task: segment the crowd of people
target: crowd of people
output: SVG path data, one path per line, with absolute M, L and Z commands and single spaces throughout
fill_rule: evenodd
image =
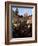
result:
M 14 26 L 11 28 L 14 30 L 12 33 L 14 38 L 19 38 L 19 37 L 32 37 L 32 23 L 30 24 L 25 23 L 27 22 L 27 20 L 26 21 L 23 21 L 23 22 L 21 21 L 21 23 L 19 24 L 19 22 L 18 21 L 16 21 L 16 24 L 17 26 Z M 30 26 L 29 29 L 28 26 Z M 18 26 L 18 24 L 20 25 Z M 15 19 L 16 20 L 16 19 Z M 23 20 L 23 19 L 22 20 Z M 14 27 L 14 28 L 13 27 Z

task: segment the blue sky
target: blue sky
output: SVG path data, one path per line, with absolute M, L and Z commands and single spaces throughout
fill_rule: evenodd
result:
M 20 13 L 17 14 L 22 15 L 26 14 L 24 13 L 29 13 L 27 14 L 32 15 L 32 8 L 18 8 L 18 12 Z M 15 11 L 17 9 L 14 7 L 11 9 Z

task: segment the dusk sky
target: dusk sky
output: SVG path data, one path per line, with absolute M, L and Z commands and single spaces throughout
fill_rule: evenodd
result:
M 26 14 L 24 13 L 29 13 L 27 14 L 32 15 L 32 8 L 18 8 L 18 12 L 20 13 L 17 14 L 22 15 Z M 11 9 L 15 11 L 17 9 L 14 7 Z

